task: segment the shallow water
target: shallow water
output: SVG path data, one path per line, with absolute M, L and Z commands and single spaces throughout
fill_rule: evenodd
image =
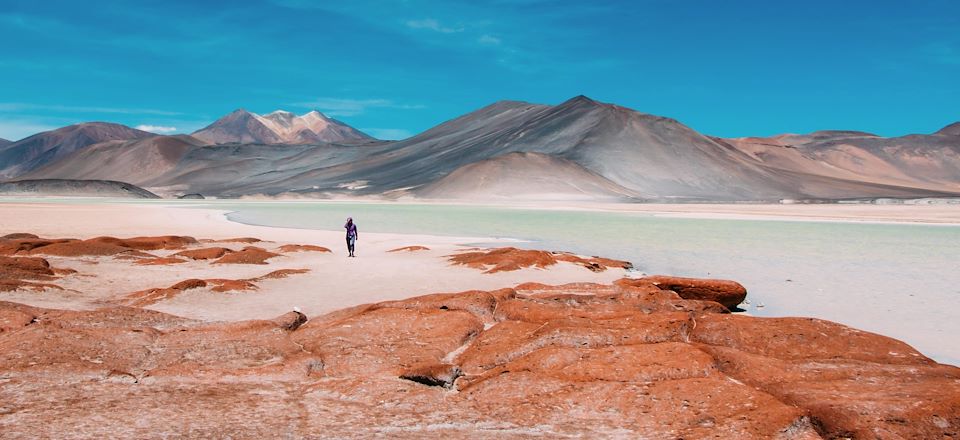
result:
M 516 246 L 565 251 L 629 260 L 643 273 L 736 279 L 748 288 L 750 304 L 743 307 L 756 316 L 806 316 L 823 318 L 904 340 L 938 361 L 960 365 L 960 314 L 956 303 L 960 298 L 960 227 L 939 225 L 674 218 L 638 213 L 538 210 L 469 206 L 354 203 L 215 202 L 217 208 L 235 211 L 227 216 L 232 220 L 250 224 L 339 231 L 346 216 L 353 216 L 362 231 L 504 238 L 524 240 Z

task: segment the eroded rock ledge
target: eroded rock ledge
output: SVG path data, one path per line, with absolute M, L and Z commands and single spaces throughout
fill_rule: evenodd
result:
M 727 313 L 727 307 L 711 300 L 710 280 L 681 295 L 655 280 L 622 280 L 614 284 L 521 285 L 514 289 L 438 294 L 349 308 L 310 320 L 295 311 L 274 319 L 231 323 L 202 323 L 140 308 L 116 307 L 90 311 L 58 311 L 0 301 L 0 431 L 7 437 L 295 437 L 311 436 L 367 438 L 378 434 L 401 437 L 512 437 L 567 436 L 657 438 L 945 438 L 960 433 L 960 369 L 935 363 L 902 342 L 821 320 L 800 318 L 758 318 Z

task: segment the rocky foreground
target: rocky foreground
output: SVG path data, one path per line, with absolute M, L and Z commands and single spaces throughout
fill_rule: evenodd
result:
M 295 311 L 273 319 L 226 323 L 201 322 L 135 307 L 115 306 L 89 311 L 59 311 L 0 301 L 0 430 L 5 438 L 68 437 L 102 438 L 231 437 L 473 437 L 777 438 L 782 439 L 851 438 L 915 439 L 960 437 L 960 368 L 937 364 L 902 342 L 821 320 L 798 318 L 757 318 L 728 312 L 747 295 L 742 286 L 730 281 L 651 277 L 621 280 L 613 284 L 520 285 L 513 289 L 437 294 L 355 307 L 311 319 Z M 545 258 L 515 250 L 473 253 L 452 262 L 501 269 Z M 37 265 L 40 271 L 49 269 L 36 257 L 9 256 L 5 267 Z M 68 247 L 88 246 L 95 242 L 66 242 Z M 511 262 L 496 262 L 496 255 L 512 256 Z M 138 244 L 129 240 L 112 245 L 128 247 Z

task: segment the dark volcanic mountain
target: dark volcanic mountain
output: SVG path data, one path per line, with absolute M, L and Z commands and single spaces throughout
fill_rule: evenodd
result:
M 50 131 L 40 133 L 10 144 L 0 149 L 0 179 L 9 179 L 26 173 L 50 163 L 58 161 L 76 151 L 93 144 L 111 140 L 120 140 L 141 139 L 157 135 L 134 129 L 123 125 L 103 122 L 92 122 L 73 125 Z
M 204 128 L 193 133 L 194 137 L 210 144 L 244 143 L 265 144 L 308 144 L 353 141 L 367 141 L 373 138 L 339 121 L 329 118 L 317 111 L 312 111 L 299 117 L 290 112 L 278 111 L 262 116 L 239 108 Z
M 1 149 L 6 146 L 13 143 L 14 142 L 6 139 L 0 138 L 0 149 Z

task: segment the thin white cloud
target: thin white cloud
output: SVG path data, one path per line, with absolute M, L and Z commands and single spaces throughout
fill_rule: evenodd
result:
M 425 29 L 443 33 L 454 33 L 461 32 L 465 29 L 462 27 L 451 27 L 442 25 L 438 20 L 430 18 L 424 18 L 426 19 L 409 20 L 404 23 L 409 27 L 415 29 Z
M 486 45 L 500 45 L 502 41 L 500 38 L 486 34 L 483 34 L 478 40 L 479 43 Z
M 360 130 L 378 139 L 385 140 L 400 140 L 408 138 L 412 136 L 411 132 L 405 129 L 387 128 L 365 128 Z
M 326 115 L 336 117 L 353 116 L 361 114 L 367 110 L 373 108 L 408 109 L 421 109 L 425 106 L 414 104 L 404 104 L 396 103 L 390 100 L 382 99 L 349 99 L 325 97 L 321 97 L 311 101 L 292 104 L 298 107 L 317 109 Z
M 155 109 L 143 108 L 128 108 L 84 106 L 51 105 L 14 102 L 0 102 L 0 111 L 16 112 L 21 111 L 45 111 L 65 113 L 90 113 L 113 114 L 144 114 L 168 116 L 172 116 L 181 115 L 181 113 Z
M 136 129 L 149 132 L 160 134 L 172 133 L 177 131 L 177 127 L 171 126 L 161 126 L 142 124 L 135 127 Z

